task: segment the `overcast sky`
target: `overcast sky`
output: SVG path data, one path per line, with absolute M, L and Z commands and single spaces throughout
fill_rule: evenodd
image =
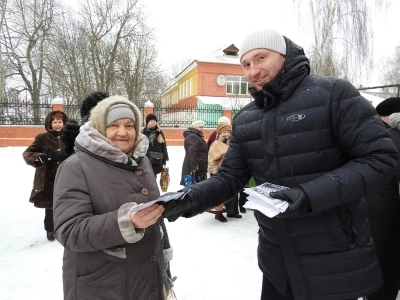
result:
M 236 2 L 229 0 L 206 0 L 198 1 L 176 0 L 148 0 L 144 1 L 150 25 L 155 28 L 160 62 L 164 68 L 168 69 L 175 63 L 188 58 L 194 59 L 199 58 L 226 44 L 234 44 L 239 47 L 244 37 L 250 32 L 257 29 L 270 27 L 276 29 L 307 50 L 308 46 L 312 41 L 312 36 L 309 29 L 300 27 L 298 21 L 298 1 L 288 0 L 248 0 L 240 2 Z M 400 43 L 400 35 L 397 34 L 400 27 L 400 1 L 393 0 L 390 8 L 384 12 L 374 11 L 371 17 L 373 21 L 374 35 L 374 62 L 376 67 L 382 65 L 382 61 L 394 53 L 394 47 Z M 363 86 L 379 84 L 377 70 L 372 75 Z M 301 8 L 303 17 L 307 17 L 308 6 L 305 2 Z M 375 0 L 365 0 L 373 4 Z

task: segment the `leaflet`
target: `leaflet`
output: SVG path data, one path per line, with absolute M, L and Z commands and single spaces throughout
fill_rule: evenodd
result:
M 159 197 L 154 200 L 144 203 L 142 203 L 138 205 L 133 207 L 128 213 L 129 214 L 133 212 L 139 211 L 152 205 L 156 203 L 160 203 L 160 204 L 168 202 L 172 200 L 182 200 L 184 197 L 190 190 L 186 191 L 178 192 L 170 192 L 166 193 Z
M 278 199 L 270 198 L 269 193 L 271 192 L 289 189 L 288 187 L 273 184 L 268 182 L 252 188 L 245 188 L 243 191 L 249 195 L 247 198 L 248 200 L 244 206 L 246 208 L 260 211 L 262 213 L 268 217 L 272 218 L 281 213 L 287 210 L 288 206 L 288 202 Z

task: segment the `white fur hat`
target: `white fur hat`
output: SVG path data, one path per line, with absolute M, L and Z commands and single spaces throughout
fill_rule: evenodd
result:
M 243 55 L 252 50 L 257 49 L 268 49 L 286 55 L 286 43 L 284 37 L 280 33 L 273 29 L 264 29 L 262 30 L 258 30 L 251 33 L 244 39 L 241 46 L 239 50 L 239 56 L 241 61 Z
M 204 127 L 205 126 L 205 122 L 201 120 L 196 120 L 198 121 L 193 121 L 191 125 L 191 127 L 196 128 L 202 126 Z
M 218 123 L 218 124 L 221 123 L 231 124 L 231 122 L 229 118 L 225 116 L 223 116 L 219 118 Z

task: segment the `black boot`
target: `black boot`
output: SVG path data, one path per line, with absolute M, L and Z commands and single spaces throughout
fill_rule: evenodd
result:
M 246 213 L 246 208 L 242 207 L 240 207 L 240 212 L 242 213 Z
M 55 236 L 54 236 L 53 232 L 49 231 L 47 231 L 47 237 L 48 241 L 54 241 L 55 240 Z
M 243 217 L 239 214 L 227 214 L 227 217 L 232 218 L 238 218 L 239 219 Z
M 215 215 L 215 219 L 219 221 L 224 223 L 228 221 L 227 220 L 223 215 L 224 214 L 218 214 L 220 215 Z

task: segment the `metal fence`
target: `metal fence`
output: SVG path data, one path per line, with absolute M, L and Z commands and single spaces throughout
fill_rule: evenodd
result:
M 358 90 L 363 91 L 371 95 L 379 97 L 386 99 L 386 98 L 395 97 L 400 97 L 400 84 L 394 84 L 392 85 L 373 86 L 371 87 L 359 87 Z
M 218 120 L 222 115 L 222 107 L 219 105 L 214 105 L 198 107 L 188 105 L 186 106 L 167 107 L 163 106 L 155 106 L 153 109 L 153 113 L 157 116 L 158 122 L 161 127 L 186 128 L 190 126 L 193 121 L 198 120 L 204 120 L 206 128 L 214 128 L 217 126 Z
M 30 101 L 18 99 L 2 99 L 0 102 L 0 125 L 42 125 L 45 123 L 45 119 L 48 113 L 52 111 L 52 105 L 48 103 L 44 103 L 34 104 Z
M 195 106 L 182 106 L 170 107 L 159 105 L 154 107 L 153 112 L 157 117 L 161 127 L 186 128 L 190 126 L 193 121 L 198 120 L 204 120 L 206 128 L 215 128 L 219 119 L 222 115 L 222 107 L 219 105 L 211 105 L 199 107 Z M 0 125 L 44 125 L 46 116 L 52 111 L 52 105 L 48 103 L 33 105 L 31 102 L 17 99 L 18 100 L 0 100 Z M 80 115 L 80 106 L 74 104 L 64 105 L 64 111 L 70 119 L 75 119 L 80 125 L 82 121 Z M 144 119 L 144 112 L 145 108 L 141 105 L 139 109 Z

